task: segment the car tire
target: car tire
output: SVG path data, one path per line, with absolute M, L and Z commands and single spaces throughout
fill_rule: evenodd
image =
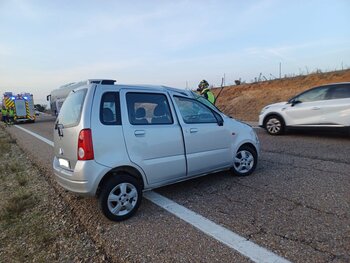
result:
M 235 175 L 242 176 L 247 176 L 253 173 L 257 165 L 257 153 L 255 149 L 251 146 L 247 145 L 244 145 L 240 147 L 235 155 L 232 170 Z
M 264 123 L 264 127 L 269 134 L 272 135 L 281 135 L 284 133 L 285 129 L 285 125 L 284 120 L 280 117 L 276 115 L 271 115 L 266 118 Z
M 140 183 L 133 177 L 129 175 L 125 174 L 117 174 L 112 177 L 105 182 L 101 190 L 99 197 L 99 204 L 102 211 L 105 216 L 109 219 L 113 221 L 120 221 L 125 220 L 129 218 L 134 215 L 138 208 L 141 202 L 142 196 L 142 191 Z

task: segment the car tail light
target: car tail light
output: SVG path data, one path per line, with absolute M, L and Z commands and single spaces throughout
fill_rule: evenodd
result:
M 94 153 L 93 149 L 92 138 L 91 129 L 84 129 L 80 131 L 78 139 L 78 160 L 90 160 L 94 159 Z

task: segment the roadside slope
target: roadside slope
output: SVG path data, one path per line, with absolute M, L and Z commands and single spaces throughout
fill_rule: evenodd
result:
M 297 94 L 314 86 L 338 82 L 343 82 L 350 81 L 350 69 L 345 70 L 325 73 L 316 73 L 308 75 L 274 80 L 248 84 L 229 86 L 225 87 L 218 98 L 216 105 L 226 114 L 235 118 L 246 121 L 258 121 L 258 117 L 261 109 L 268 104 L 285 101 Z M 214 88 L 213 91 L 216 95 L 219 93 L 221 88 Z
M 18 146 L 16 140 L 4 130 L 2 122 L 0 128 L 0 168 L 1 172 L 0 179 L 0 262 L 109 262 L 109 258 L 104 253 L 102 249 L 94 243 L 84 228 L 79 223 L 71 208 L 55 190 L 42 172 Z M 16 129 L 12 127 L 8 129 Z

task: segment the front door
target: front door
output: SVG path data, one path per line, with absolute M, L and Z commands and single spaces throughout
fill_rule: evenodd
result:
M 174 98 L 179 114 L 184 137 L 188 170 L 188 175 L 191 176 L 208 173 L 220 169 L 232 166 L 233 155 L 231 152 L 232 136 L 231 132 L 226 127 L 221 117 L 218 113 L 215 113 L 203 104 L 193 99 L 175 96 Z
M 289 120 L 289 124 L 293 126 L 294 125 L 296 126 L 301 125 L 305 126 L 310 125 L 317 125 L 321 124 L 325 122 L 324 113 L 324 107 L 327 102 L 327 92 L 329 88 L 326 85 L 321 87 L 315 88 L 307 91 L 294 98 L 294 103 L 288 104 L 289 106 L 285 109 L 285 113 Z

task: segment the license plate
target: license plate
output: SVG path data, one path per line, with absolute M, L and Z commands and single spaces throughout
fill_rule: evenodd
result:
M 69 163 L 70 162 L 64 159 L 59 158 L 59 162 L 60 166 L 64 167 L 68 169 L 70 168 Z

